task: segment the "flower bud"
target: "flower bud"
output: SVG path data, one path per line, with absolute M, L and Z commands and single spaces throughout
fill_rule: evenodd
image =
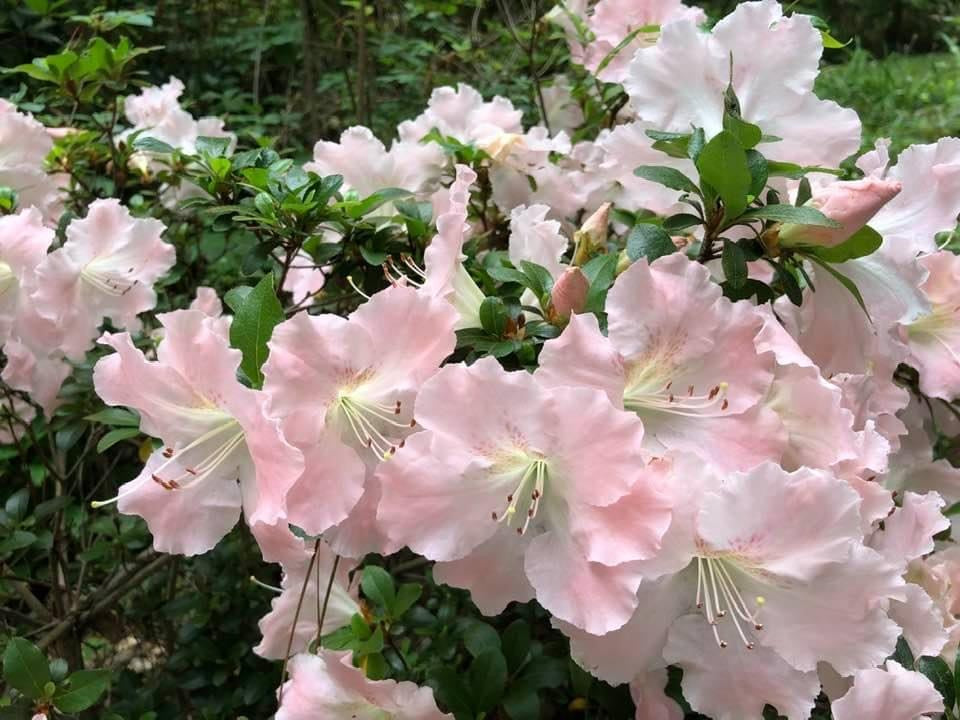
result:
M 603 250 L 608 236 L 609 215 L 613 204 L 608 202 L 603 204 L 587 219 L 579 230 L 574 233 L 575 253 L 573 260 L 573 264 L 578 266 L 582 265 L 595 253 Z
M 902 183 L 869 177 L 857 181 L 832 183 L 824 188 L 807 204 L 821 211 L 824 215 L 840 224 L 839 229 L 787 223 L 781 227 L 779 233 L 779 245 L 786 247 L 800 245 L 810 245 L 833 247 L 842 243 L 861 229 L 889 202 L 902 190 Z
M 554 311 L 559 318 L 566 319 L 573 313 L 578 313 L 584 310 L 589 289 L 589 281 L 579 267 L 568 267 L 554 285 L 551 296 L 551 303 Z

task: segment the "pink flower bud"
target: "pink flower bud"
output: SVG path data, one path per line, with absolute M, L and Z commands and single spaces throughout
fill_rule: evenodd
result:
M 582 312 L 585 306 L 590 284 L 583 272 L 577 267 L 568 267 L 554 285 L 551 298 L 554 311 L 562 318 L 566 319 L 573 313 Z
M 575 251 L 573 261 L 573 265 L 581 266 L 587 262 L 595 253 L 604 249 L 608 235 L 609 215 L 613 204 L 608 202 L 601 205 L 584 223 L 581 228 L 574 233 Z
M 831 247 L 841 244 L 861 229 L 889 202 L 902 190 L 901 182 L 884 180 L 873 177 L 868 177 L 855 181 L 834 183 L 824 187 L 808 204 L 821 211 L 824 215 L 840 224 L 840 228 L 829 228 L 785 223 L 780 229 L 779 240 L 781 246 L 812 245 Z

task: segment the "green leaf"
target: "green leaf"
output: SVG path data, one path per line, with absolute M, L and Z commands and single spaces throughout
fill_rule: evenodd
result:
M 389 669 L 387 662 L 382 653 L 378 652 L 367 655 L 364 659 L 364 667 L 367 678 L 371 680 L 382 680 L 387 676 Z
M 702 221 L 698 216 L 692 214 L 682 213 L 665 218 L 662 225 L 663 229 L 669 232 L 674 232 L 679 231 L 703 224 Z
M 356 219 L 365 215 L 383 205 L 398 199 L 410 197 L 412 192 L 399 188 L 387 188 L 378 191 L 367 197 L 362 200 L 347 204 L 346 209 L 347 213 L 351 218 Z
M 736 137 L 730 131 L 721 131 L 706 144 L 697 161 L 700 178 L 716 190 L 723 202 L 725 210 L 725 217 L 729 222 L 741 215 L 747 206 L 747 197 L 751 188 L 752 180 L 745 150 Z
M 556 657 L 540 656 L 528 665 L 517 682 L 524 685 L 535 689 L 560 687 L 566 683 L 568 674 L 568 667 L 565 660 Z
M 898 639 L 895 650 L 891 657 L 906 669 L 910 670 L 914 670 L 915 660 L 912 651 L 905 638 L 901 635 Z
M 824 261 L 832 263 L 840 263 L 872 254 L 881 246 L 883 239 L 879 233 L 868 226 L 864 226 L 844 242 L 834 247 L 816 247 L 810 249 L 810 253 L 814 254 Z
M 524 619 L 517 619 L 503 631 L 501 642 L 502 648 L 510 673 L 516 672 L 524 662 L 530 652 L 531 632 L 529 624 Z
M 230 329 L 230 340 L 232 345 L 242 352 L 241 368 L 256 389 L 261 387 L 263 379 L 261 368 L 269 353 L 267 343 L 272 334 L 274 327 L 284 320 L 283 309 L 276 295 L 273 274 L 268 274 L 251 290 L 242 294 L 242 299 L 239 292 L 231 297 L 229 292 L 225 298 L 235 314 Z M 230 303 L 231 299 L 235 301 L 236 305 Z
M 463 639 L 464 645 L 473 657 L 477 657 L 484 652 L 491 650 L 495 650 L 499 651 L 501 647 L 501 641 L 498 633 L 493 627 L 486 623 L 479 621 L 471 622 L 464 633 Z
M 383 650 L 385 644 L 383 631 L 382 627 L 378 624 L 371 636 L 367 639 L 356 643 L 354 646 L 355 653 L 362 656 L 378 653 Z
M 833 228 L 840 228 L 840 224 L 826 216 L 818 210 L 807 206 L 801 207 L 785 204 L 769 205 L 748 210 L 741 215 L 741 219 L 755 219 L 784 222 L 793 224 Z
M 4 507 L 5 512 L 13 521 L 18 522 L 26 516 L 29 505 L 30 497 L 30 492 L 29 488 L 21 488 L 10 495 L 6 501 Z
M 747 159 L 751 177 L 751 184 L 749 192 L 750 196 L 756 198 L 760 196 L 769 178 L 768 167 L 766 159 L 762 154 L 755 150 L 750 149 L 746 153 Z
M 119 428 L 109 432 L 101 438 L 97 445 L 97 452 L 102 453 L 119 442 L 141 435 L 139 428 Z
M 201 136 L 196 139 L 196 149 L 199 154 L 208 155 L 212 157 L 223 157 L 228 153 L 232 139 L 225 137 L 213 137 Z
M 770 160 L 767 160 L 770 177 L 785 177 L 793 179 L 800 179 L 806 174 L 814 172 L 830 174 L 839 176 L 843 174 L 842 170 L 817 166 L 803 166 L 793 163 Z
M 361 586 L 364 596 L 389 612 L 393 605 L 396 598 L 396 592 L 393 578 L 386 570 L 378 566 L 366 566 L 363 570 Z
M 635 261 L 642 257 L 651 262 L 662 256 L 674 253 L 677 249 L 670 236 L 662 227 L 649 223 L 636 223 L 632 229 L 626 241 L 626 249 L 627 255 L 631 260 Z
M 175 152 L 175 148 L 168 144 L 162 141 L 152 137 L 148 137 L 140 136 L 133 141 L 133 148 L 137 150 L 162 154 L 170 154 Z
M 479 309 L 479 318 L 483 329 L 492 335 L 498 338 L 502 336 L 509 319 L 509 314 L 505 305 L 502 299 L 498 297 L 486 297 L 482 302 Z
M 538 694 L 535 690 L 521 686 L 511 688 L 504 697 L 502 702 L 503 708 L 511 720 L 540 720 L 540 703 Z
M 820 31 L 823 43 L 824 49 L 841 49 L 847 47 L 853 40 L 853 38 L 849 39 L 846 43 L 842 43 L 831 35 L 828 31 L 820 29 Z
M 37 505 L 33 513 L 35 518 L 39 520 L 58 512 L 71 504 L 72 500 L 71 496 L 67 495 L 60 495 Z
M 397 591 L 395 600 L 391 609 L 391 614 L 395 619 L 399 618 L 405 613 L 415 604 L 422 594 L 422 585 L 415 583 L 405 583 L 400 585 Z
M 134 427 L 139 428 L 140 422 L 140 418 L 139 414 L 126 408 L 116 407 L 110 407 L 93 414 L 85 416 L 84 419 L 90 421 L 112 426 L 129 427 Z
M 445 665 L 431 669 L 428 679 L 435 692 L 438 701 L 458 716 L 475 717 L 472 711 L 473 703 L 471 693 L 464 676 L 453 668 Z
M 798 207 L 803 206 L 812 198 L 812 190 L 810 182 L 808 178 L 805 175 L 800 181 L 796 198 L 793 204 Z
M 36 700 L 45 697 L 45 685 L 51 681 L 47 659 L 39 649 L 27 640 L 15 636 L 9 642 L 3 656 L 3 677 L 7 684 L 16 689 L 30 699 Z
M 952 710 L 956 702 L 957 696 L 954 679 L 949 667 L 941 657 L 921 656 L 916 663 L 916 669 L 930 680 L 943 698 L 945 707 L 948 711 Z
M 798 307 L 802 305 L 802 291 L 798 282 L 795 276 L 789 269 L 782 265 L 777 265 L 775 272 L 775 280 L 779 282 L 791 303 Z
M 467 673 L 467 681 L 471 696 L 473 709 L 477 712 L 487 712 L 491 710 L 499 703 L 504 691 L 507 675 L 507 668 L 505 659 L 499 649 L 491 649 L 479 654 L 473 661 Z
M 59 688 L 54 695 L 54 703 L 58 710 L 67 713 L 78 713 L 94 705 L 110 684 L 110 671 L 105 669 L 83 670 L 75 672 L 69 676 L 64 687 Z
M 696 127 L 691 135 L 687 152 L 688 156 L 695 164 L 706 143 L 705 133 L 703 128 Z
M 745 121 L 738 117 L 730 113 L 725 113 L 723 119 L 723 128 L 735 136 L 740 143 L 744 150 L 748 150 L 760 143 L 763 135 L 761 128 Z
M 721 260 L 722 269 L 727 282 L 734 288 L 740 288 L 745 284 L 748 277 L 748 270 L 746 257 L 742 248 L 735 243 L 725 239 L 723 245 Z
M 525 260 L 520 260 L 520 267 L 524 274 L 528 279 L 527 287 L 537 295 L 538 299 L 543 300 L 551 293 L 553 286 L 553 278 L 549 271 L 541 265 Z
M 597 313 L 603 311 L 607 293 L 615 278 L 618 261 L 617 255 L 611 254 L 596 256 L 583 266 L 582 270 L 590 283 L 584 311 Z
M 692 194 L 701 195 L 700 190 L 694 182 L 680 171 L 673 168 L 661 166 L 640 166 L 634 169 L 634 175 L 641 178 L 664 186 L 674 190 Z

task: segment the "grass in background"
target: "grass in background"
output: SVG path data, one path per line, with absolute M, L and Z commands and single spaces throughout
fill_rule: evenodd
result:
M 893 138 L 893 151 L 898 152 L 910 144 L 933 142 L 944 136 L 960 136 L 960 49 L 954 47 L 950 53 L 909 55 L 893 54 L 879 60 L 860 48 L 853 50 L 849 62 L 825 67 L 817 83 L 817 92 L 822 97 L 833 99 L 844 106 L 855 108 L 864 125 L 864 149 L 870 149 L 877 137 Z

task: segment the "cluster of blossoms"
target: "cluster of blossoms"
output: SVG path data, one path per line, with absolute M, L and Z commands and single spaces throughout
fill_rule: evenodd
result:
M 583 121 L 564 81 L 549 89 L 545 123 L 525 130 L 518 110 L 504 97 L 487 101 L 470 86 L 437 88 L 422 115 L 401 124 L 389 149 L 362 126 L 316 145 L 308 171 L 338 176 L 360 196 L 397 187 L 432 205 L 436 228 L 420 265 L 410 257 L 384 266 L 389 284 L 346 316 L 306 311 L 325 279 L 305 251 L 284 285 L 298 310 L 274 328 L 260 388 L 238 380 L 241 352 L 230 346 L 230 322 L 213 291 L 203 290 L 192 307 L 160 315 L 163 336 L 152 353 L 137 348 L 138 315 L 155 307 L 154 283 L 175 263 L 159 222 L 134 218 L 114 200 L 96 201 L 53 253 L 46 193 L 31 201 L 36 163 L 0 152 L 0 178 L 34 206 L 0 220 L 0 336 L 7 359 L 2 378 L 51 413 L 68 366 L 92 348 L 104 317 L 121 333 L 102 333 L 100 343 L 115 350 L 96 362 L 94 384 L 104 403 L 138 410 L 143 432 L 161 441 L 137 478 L 120 487 L 118 510 L 145 518 L 160 551 L 191 555 L 209 551 L 243 515 L 268 561 L 282 564 L 284 579 L 256 651 L 267 658 L 292 658 L 278 718 L 339 717 L 441 718 L 431 692 L 408 683 L 369 680 L 340 653 L 310 650 L 316 637 L 345 625 L 360 606 L 348 572 L 364 555 L 410 549 L 431 561 L 436 581 L 468 590 L 480 611 L 494 616 L 512 602 L 538 601 L 569 640 L 574 660 L 601 680 L 631 684 L 639 718 L 683 716 L 664 691 L 668 665 L 683 669 L 683 693 L 693 709 L 720 720 L 759 719 L 768 703 L 788 718 L 808 718 L 821 689 L 833 700 L 833 717 L 903 719 L 944 710 L 931 681 L 889 659 L 901 635 L 915 655 L 954 657 L 960 638 L 960 560 L 943 510 L 960 500 L 960 471 L 932 453 L 936 434 L 960 430 L 950 402 L 960 397 L 960 258 L 937 245 L 936 234 L 953 229 L 960 207 L 960 138 L 907 148 L 892 165 L 886 141 L 858 159 L 859 180 L 840 181 L 831 171 L 861 146 L 857 114 L 813 94 L 823 40 L 809 16 L 784 14 L 776 0 L 745 3 L 707 32 L 702 11 L 668 0 L 563 4 L 550 17 L 565 28 L 574 60 L 603 81 L 622 84 L 629 100 L 614 126 L 574 145 L 566 131 Z M 882 239 L 874 253 L 804 267 L 805 288 L 763 304 L 724 295 L 730 267 L 718 257 L 689 255 L 709 231 L 693 223 L 674 230 L 674 250 L 655 258 L 620 255 L 608 294 L 597 303 L 588 259 L 605 253 L 624 213 L 689 214 L 691 191 L 633 173 L 653 164 L 701 183 L 695 160 L 662 152 L 663 140 L 700 128 L 707 142 L 724 131 L 732 95 L 739 123 L 759 127 L 768 157 L 809 170 L 805 181 L 772 175 L 761 186 L 820 210 L 830 226 L 777 222 L 757 236 L 772 259 L 795 248 L 839 249 L 868 224 Z M 464 245 L 488 236 L 487 203 L 507 225 L 504 249 L 513 267 L 541 269 L 546 293 L 525 291 L 515 337 L 540 318 L 556 329 L 527 369 L 508 370 L 492 356 L 451 360 L 462 335 L 485 327 L 486 297 Z M 223 133 L 221 124 L 194 120 L 175 103 L 183 85 L 175 80 L 126 101 L 132 125 L 189 153 L 200 136 Z M 483 152 L 474 167 L 454 161 L 432 138 Z M 321 625 L 312 570 L 333 582 Z M 42 134 L 27 117 L 0 107 L 0 129 L 13 122 Z M 750 261 L 750 281 L 770 281 L 770 263 Z M 727 242 L 753 236 L 744 224 L 725 229 Z M 901 376 L 911 367 L 919 379 L 911 387 Z

